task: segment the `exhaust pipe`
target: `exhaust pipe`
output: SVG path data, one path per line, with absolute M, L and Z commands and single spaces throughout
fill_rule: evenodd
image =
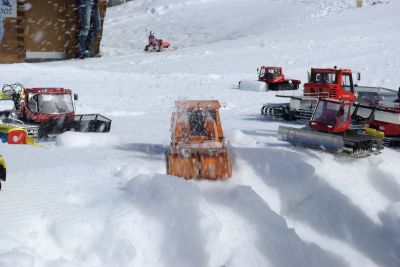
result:
M 325 150 L 332 152 L 339 152 L 343 150 L 344 146 L 344 141 L 341 136 L 327 133 L 319 132 L 306 128 L 295 128 L 284 126 L 279 126 L 277 137 L 280 140 L 284 141 L 289 142 L 294 145 L 298 145 Z

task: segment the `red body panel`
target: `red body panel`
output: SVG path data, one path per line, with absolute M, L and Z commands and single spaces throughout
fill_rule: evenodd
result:
M 375 120 L 375 121 L 368 122 L 369 126 L 380 131 L 384 132 L 385 136 L 391 137 L 398 136 L 400 137 L 400 126 L 399 124 L 384 122 Z M 398 105 L 393 106 L 395 107 L 387 107 L 381 106 L 380 105 L 379 110 L 387 112 L 396 114 L 400 114 L 400 106 Z
M 389 137 L 394 136 L 400 136 L 400 125 L 398 124 L 389 123 L 378 121 L 373 121 L 368 123 L 370 127 L 384 132 L 385 136 Z
M 71 89 L 59 88 L 25 88 L 24 91 L 25 94 L 31 93 L 40 94 L 72 94 L 72 90 Z
M 166 41 L 162 41 L 161 43 L 161 47 L 164 48 L 168 48 L 170 45 L 170 43 Z
M 321 114 L 326 118 L 325 121 L 332 121 L 332 123 L 330 124 L 318 121 L 315 117 L 316 111 L 314 114 L 309 124 L 309 127 L 316 130 L 324 132 L 334 133 L 338 133 L 346 131 L 350 128 L 351 118 L 350 108 L 353 102 L 345 101 L 339 101 L 332 99 L 323 99 L 317 104 L 319 105 L 325 102 L 331 103 L 335 104 L 340 105 L 340 109 L 338 111 L 332 110 L 326 110 Z M 350 112 L 343 112 L 347 109 Z M 343 116 L 347 116 L 346 117 L 342 119 Z M 317 111 L 318 105 L 316 109 Z
M 10 144 L 26 144 L 26 138 L 28 135 L 26 131 L 22 129 L 20 130 L 14 130 L 8 133 L 7 138 L 7 143 Z
M 312 97 L 325 98 L 331 98 L 340 100 L 344 100 L 355 101 L 356 99 L 355 92 L 347 91 L 343 88 L 342 83 L 343 75 L 352 75 L 351 70 L 344 69 L 328 68 L 311 68 L 311 75 L 317 73 L 336 74 L 336 81 L 330 84 L 326 83 L 310 82 L 304 84 L 304 96 Z

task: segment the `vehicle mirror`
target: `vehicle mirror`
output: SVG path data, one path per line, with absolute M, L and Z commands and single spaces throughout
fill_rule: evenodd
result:
M 361 73 L 359 72 L 357 72 L 357 81 L 360 81 L 361 79 Z
M 398 101 L 400 101 L 400 88 L 399 86 L 398 93 Z
M 78 101 L 78 94 L 74 94 L 74 100 L 77 101 Z
M 259 74 L 260 73 L 260 69 L 258 67 L 257 69 L 257 73 Z
M 312 81 L 311 80 L 311 72 L 309 71 L 307 71 L 308 82 Z

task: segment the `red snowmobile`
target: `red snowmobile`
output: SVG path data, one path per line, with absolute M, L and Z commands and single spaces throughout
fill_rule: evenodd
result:
M 166 51 L 175 50 L 175 48 L 171 48 L 170 45 L 170 43 L 161 39 L 156 39 L 153 31 L 150 31 L 148 38 L 149 40 L 149 44 L 145 46 L 144 52 L 161 52 Z

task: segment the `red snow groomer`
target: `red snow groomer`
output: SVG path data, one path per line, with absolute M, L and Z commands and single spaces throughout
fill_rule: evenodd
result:
M 398 93 L 398 98 L 393 102 L 383 102 L 378 106 L 373 108 L 373 115 L 368 123 L 369 127 L 370 127 L 383 132 L 385 136 L 384 139 L 385 145 L 392 147 L 400 147 L 400 87 Z
M 374 116 L 373 120 L 369 122 L 368 123 L 369 127 L 383 132 L 385 136 L 384 139 L 385 145 L 391 147 L 399 147 L 400 145 L 400 108 L 393 109 L 391 108 L 379 108 L 385 110 L 385 115 L 383 115 L 387 118 L 392 117 L 398 123 L 388 122 L 383 121 L 388 119 L 383 119 L 378 116 Z
M 277 96 L 280 97 L 290 98 L 290 103 L 269 103 L 262 106 L 261 113 L 262 115 L 269 119 L 274 119 L 292 121 L 298 120 L 303 121 L 309 121 L 319 99 L 327 98 L 339 100 L 348 100 L 354 102 L 356 98 L 355 91 L 355 87 L 353 81 L 352 71 L 348 69 L 339 69 L 335 67 L 333 68 L 312 68 L 308 75 L 309 77 L 308 82 L 304 84 L 303 95 L 301 96 Z M 360 76 L 358 74 L 358 81 Z
M 311 118 L 307 126 L 303 128 L 297 128 L 284 126 L 280 125 L 278 131 L 277 138 L 283 141 L 289 142 L 294 145 L 298 145 L 313 148 L 325 150 L 329 152 L 343 154 L 355 157 L 364 157 L 373 153 L 378 154 L 383 148 L 383 133 L 366 127 L 362 123 L 360 127 L 351 127 L 352 118 L 357 111 L 353 111 L 353 107 L 354 101 L 348 100 L 341 100 L 324 98 L 319 100 Z
M 75 114 L 75 105 L 74 100 L 78 99 L 77 95 L 72 93 L 71 89 L 59 88 L 25 88 L 18 83 L 13 85 L 5 85 L 0 95 L 0 100 L 12 100 L 14 103 L 14 108 L 11 110 L 2 111 L 3 119 L 3 124 L 10 124 L 25 128 L 30 136 L 35 137 L 44 138 L 71 130 L 81 132 L 109 132 L 111 127 L 111 120 L 99 114 L 89 114 L 79 115 Z
M 240 81 L 238 86 L 240 90 L 241 89 L 255 91 L 266 91 L 270 90 L 274 91 L 293 90 L 297 90 L 302 82 L 299 80 L 286 78 L 283 72 L 282 67 L 266 66 L 261 66 L 263 67 L 257 69 L 258 77 L 258 81 L 250 81 L 244 80 Z

